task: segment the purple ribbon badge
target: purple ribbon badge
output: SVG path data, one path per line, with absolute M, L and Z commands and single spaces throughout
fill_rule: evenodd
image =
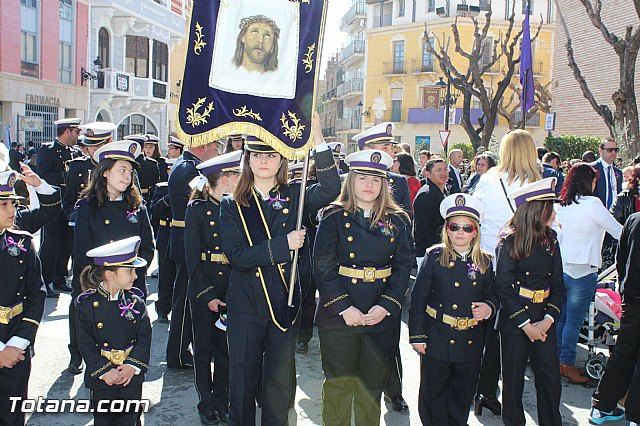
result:
M 474 264 L 467 263 L 468 270 L 467 273 L 468 278 L 474 280 L 477 278 L 477 274 L 480 270 L 478 266 Z
M 134 309 L 135 301 L 133 301 L 126 305 L 125 305 L 121 303 L 119 304 L 119 308 L 121 311 L 121 317 L 124 317 L 129 320 L 133 320 L 135 319 L 132 313 L 139 314 L 141 313 L 138 310 Z
M 127 211 L 127 215 L 126 218 L 129 222 L 134 224 L 137 223 L 138 223 L 138 209 L 131 211 Z
M 270 197 L 269 200 L 268 205 L 270 206 L 276 210 L 281 210 L 283 207 L 281 202 L 287 201 L 286 200 L 286 199 L 280 197 L 278 193 L 275 197 Z
M 382 221 L 378 221 L 377 225 L 380 229 L 382 233 L 382 234 L 387 236 L 390 235 L 389 224 Z
M 2 248 L 7 250 L 10 255 L 16 257 L 20 255 L 19 251 L 27 252 L 27 250 L 23 245 L 23 241 L 25 240 L 20 240 L 19 242 L 15 242 L 11 236 L 7 237 L 5 241 L 6 241 Z

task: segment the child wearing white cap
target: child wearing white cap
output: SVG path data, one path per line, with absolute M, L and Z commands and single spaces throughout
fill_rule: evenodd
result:
M 387 153 L 377 150 L 367 150 L 350 154 L 345 160 L 349 168 L 340 196 L 322 215 L 314 244 L 314 275 L 320 298 L 316 313 L 323 369 L 326 379 L 323 385 L 323 422 L 328 425 L 351 424 L 351 411 L 355 411 L 355 424 L 374 426 L 380 424 L 381 398 L 392 367 L 400 333 L 400 317 L 410 271 L 414 261 L 409 236 L 411 229 L 409 215 L 393 200 L 388 181 L 388 170 L 393 160 Z
M 506 225 L 506 230 L 498 245 L 496 268 L 496 286 L 501 306 L 496 329 L 500 332 L 502 372 L 502 418 L 505 425 L 523 425 L 525 421 L 523 402 L 524 373 L 529 359 L 535 378 L 537 401 L 538 423 L 542 425 L 561 425 L 560 402 L 561 391 L 559 358 L 556 346 L 556 332 L 555 321 L 559 319 L 565 296 L 562 262 L 557 236 L 551 225 L 555 217 L 553 203 L 558 200 L 555 192 L 556 178 L 552 177 L 523 186 L 509 195 L 509 199 L 517 207 L 514 215 Z
M 469 408 L 475 392 L 484 346 L 484 329 L 482 321 L 486 321 L 497 312 L 497 299 L 494 286 L 494 274 L 490 254 L 480 248 L 480 225 L 485 209 L 480 201 L 466 194 L 454 194 L 445 198 L 440 205 L 440 214 L 445 220 L 442 235 L 442 243 L 428 248 L 412 291 L 409 321 L 409 340 L 413 347 L 421 356 L 421 375 L 418 405 L 419 413 L 423 424 L 443 425 L 467 425 Z
M 140 407 L 134 404 L 130 407 L 126 404 L 124 412 L 99 412 L 98 408 L 110 408 L 109 402 L 116 400 L 128 401 L 141 399 L 143 384 L 149 363 L 152 331 L 141 289 L 133 287 L 136 277 L 136 269 L 146 266 L 147 261 L 137 255 L 141 240 L 136 236 L 103 245 L 88 251 L 86 255 L 94 263 L 83 269 L 80 279 L 84 292 L 75 299 L 77 313 L 75 318 L 80 351 L 86 363 L 85 386 L 90 389 L 95 425 L 114 424 L 132 426 L 139 424 Z

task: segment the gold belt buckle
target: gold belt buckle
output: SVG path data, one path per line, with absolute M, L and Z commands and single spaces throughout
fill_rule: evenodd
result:
M 456 318 L 456 328 L 459 330 L 466 330 L 468 327 L 469 329 L 469 320 L 466 318 Z
M 121 350 L 112 350 L 110 351 L 111 355 L 111 362 L 115 365 L 122 365 L 126 359 L 126 355 L 125 351 Z
M 532 302 L 536 304 L 541 303 L 544 301 L 544 295 L 545 291 L 543 290 L 537 290 L 533 292 Z
M 364 267 L 363 270 L 363 282 L 375 282 L 376 267 Z
M 11 315 L 12 309 L 8 307 L 0 307 L 0 324 L 5 324 L 3 325 L 9 324 L 10 318 L 11 320 Z

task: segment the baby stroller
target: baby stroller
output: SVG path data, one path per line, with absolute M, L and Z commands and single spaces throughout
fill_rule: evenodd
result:
M 616 264 L 599 273 L 594 301 L 590 305 L 585 321 L 580 331 L 580 341 L 587 344 L 588 352 L 588 357 L 585 367 L 585 372 L 590 379 L 598 381 L 602 376 L 605 369 L 605 355 L 601 352 L 596 352 L 596 348 L 607 348 L 610 354 L 616 342 L 616 338 L 620 325 L 620 320 L 622 313 L 622 302 L 620 294 L 616 290 L 616 283 L 617 279 Z

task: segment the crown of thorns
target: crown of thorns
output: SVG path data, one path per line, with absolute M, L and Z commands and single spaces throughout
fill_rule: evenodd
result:
M 272 19 L 267 17 L 263 15 L 253 15 L 255 16 L 245 17 L 240 21 L 239 28 L 243 31 L 247 29 L 249 25 L 256 23 L 263 23 L 267 24 L 271 26 L 274 32 L 276 37 L 279 37 L 280 30 L 276 23 Z

